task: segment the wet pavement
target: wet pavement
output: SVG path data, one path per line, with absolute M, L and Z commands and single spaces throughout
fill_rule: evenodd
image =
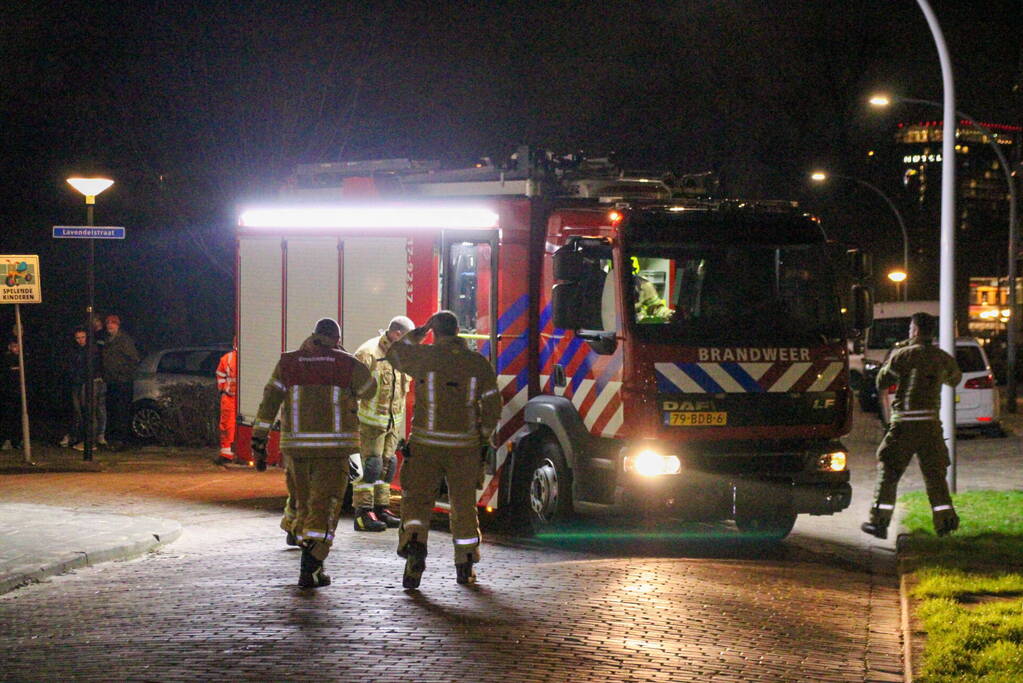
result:
M 124 517 L 125 525 L 179 524 L 180 538 L 134 559 L 87 567 L 0 595 L 2 679 L 287 680 L 558 681 L 902 681 L 900 617 L 893 541 L 882 542 L 859 533 L 873 486 L 873 450 L 882 433 L 871 416 L 859 416 L 849 440 L 855 492 L 851 509 L 831 517 L 801 517 L 791 537 L 777 545 L 740 539 L 732 524 L 688 524 L 680 534 L 598 534 L 537 540 L 488 535 L 476 588 L 456 585 L 445 533 L 431 534 L 431 554 L 420 592 L 404 592 L 400 586 L 402 563 L 394 554 L 395 532 L 354 533 L 349 518 L 342 520 L 336 545 L 327 563 L 335 584 L 313 592 L 296 588 L 298 553 L 285 545 L 276 520 L 284 489 L 282 473 L 215 467 L 199 454 L 133 453 L 102 455 L 93 470 L 0 475 L 0 531 L 18 506 L 48 504 L 52 520 L 67 519 L 65 545 L 75 546 L 74 527 L 90 515 Z M 960 488 L 1020 488 L 1023 458 L 1018 437 L 960 441 Z M 908 472 L 902 491 L 923 487 L 915 467 Z

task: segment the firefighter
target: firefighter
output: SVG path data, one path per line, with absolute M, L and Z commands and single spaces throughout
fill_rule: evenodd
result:
M 416 382 L 416 397 L 411 434 L 404 455 L 401 477 L 403 492 L 398 548 L 398 555 L 407 559 L 403 581 L 404 588 L 418 588 L 425 565 L 430 518 L 441 480 L 446 477 L 450 502 L 450 520 L 457 580 L 459 584 L 475 583 L 473 564 L 479 561 L 480 532 L 476 510 L 476 491 L 481 475 L 481 451 L 491 439 L 501 412 L 501 400 L 493 368 L 483 356 L 470 350 L 458 334 L 458 319 L 448 310 L 432 315 L 426 324 L 411 331 L 388 349 L 386 356 L 396 370 L 409 374 Z M 431 329 L 435 337 L 433 345 L 419 345 Z
M 372 396 L 376 391 L 376 382 L 366 367 L 339 347 L 340 327 L 333 319 L 325 318 L 317 322 L 313 334 L 303 342 L 299 350 L 282 354 L 266 386 L 253 428 L 252 445 L 257 470 L 265 471 L 268 433 L 280 409 L 281 415 L 281 447 L 289 477 L 289 507 L 293 504 L 291 529 L 302 548 L 299 586 L 305 589 L 330 585 L 330 577 L 324 573 L 323 563 L 329 552 L 337 523 L 348 469 L 348 456 L 359 450 L 357 399 Z
M 636 321 L 643 322 L 662 321 L 671 318 L 671 312 L 666 303 L 658 294 L 656 289 L 652 283 L 640 274 L 640 263 L 638 257 L 631 257 L 634 290 Z
M 356 531 L 381 531 L 399 526 L 400 520 L 389 510 L 391 483 L 395 473 L 397 442 L 404 423 L 405 398 L 408 392 L 411 379 L 408 375 L 396 371 L 385 357 L 388 347 L 414 328 L 413 322 L 405 316 L 397 316 L 391 320 L 386 330 L 380 330 L 380 335 L 365 342 L 354 353 L 355 357 L 369 368 L 377 383 L 376 395 L 359 402 L 359 422 L 361 449 L 361 473 L 353 482 L 353 505 L 355 509 L 354 527 Z
M 233 447 L 237 415 L 237 338 L 235 338 L 232 349 L 221 357 L 216 371 L 217 385 L 220 396 L 220 420 L 219 424 L 220 444 L 220 451 L 216 459 L 216 464 L 223 465 L 234 462 L 235 458 Z
M 933 525 L 937 534 L 943 536 L 956 530 L 959 524 L 945 478 L 949 460 L 939 414 L 941 385 L 946 384 L 955 388 L 961 378 L 961 372 L 954 358 L 933 344 L 936 324 L 933 316 L 919 311 L 910 318 L 909 339 L 896 345 L 882 366 L 876 381 L 878 391 L 886 391 L 891 384 L 898 387 L 892 402 L 890 426 L 878 449 L 879 473 L 870 519 L 860 527 L 864 532 L 880 538 L 887 538 L 887 529 L 893 514 L 898 482 L 915 453 L 918 458 L 932 510 Z

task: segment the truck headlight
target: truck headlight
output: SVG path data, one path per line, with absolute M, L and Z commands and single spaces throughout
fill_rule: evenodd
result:
M 676 455 L 663 455 L 651 450 L 643 450 L 635 453 L 628 454 L 624 457 L 623 466 L 626 472 L 635 473 L 644 476 L 654 476 L 678 474 L 681 470 L 681 461 Z
M 836 451 L 820 455 L 817 462 L 817 468 L 822 471 L 839 472 L 845 470 L 847 461 L 847 454 L 842 451 Z

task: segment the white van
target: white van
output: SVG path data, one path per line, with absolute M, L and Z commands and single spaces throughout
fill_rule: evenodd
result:
M 939 301 L 934 300 L 875 303 L 873 308 L 874 316 L 872 325 L 867 332 L 864 341 L 864 354 L 851 354 L 849 358 L 851 382 L 854 387 L 858 387 L 860 407 L 865 412 L 877 412 L 879 408 L 877 391 L 874 382 L 876 375 L 888 352 L 896 342 L 907 339 L 910 319 L 914 313 L 923 312 L 937 317 L 939 313 Z

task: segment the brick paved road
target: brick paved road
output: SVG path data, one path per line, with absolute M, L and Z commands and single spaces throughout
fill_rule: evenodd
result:
M 6 624 L 0 650 L 6 681 L 62 678 L 170 680 L 202 678 L 469 681 L 605 681 L 609 680 L 864 681 L 871 591 L 869 576 L 802 562 L 643 556 L 623 558 L 558 550 L 487 545 L 478 589 L 456 586 L 445 546 L 437 545 L 420 593 L 403 593 L 391 535 L 345 534 L 340 550 L 329 561 L 336 584 L 311 594 L 294 587 L 297 553 L 284 547 L 270 515 L 255 512 L 191 526 L 177 543 L 142 559 L 88 569 L 0 597 L 0 622 Z M 888 669 L 900 667 L 896 636 Z
M 878 566 L 876 547 L 851 531 L 859 521 L 872 485 L 872 450 L 881 434 L 866 417 L 858 422 L 852 438 L 856 509 L 832 518 L 802 518 L 793 536 L 778 548 L 723 542 L 577 540 L 571 543 L 501 541 L 486 544 L 478 589 L 455 585 L 445 532 L 433 536 L 431 561 L 420 594 L 400 591 L 401 562 L 393 555 L 394 532 L 355 535 L 345 519 L 338 546 L 328 562 L 336 584 L 314 593 L 296 589 L 297 553 L 283 545 L 275 514 L 283 488 L 280 474 L 193 467 L 134 470 L 123 464 L 110 472 L 0 476 L 0 500 L 45 503 L 173 518 L 186 526 L 181 540 L 140 560 L 102 565 L 0 596 L 0 680 L 92 679 L 176 680 L 221 679 L 491 681 L 901 681 L 898 599 L 894 576 L 867 571 Z M 963 441 L 960 474 L 983 485 L 1020 486 L 1020 440 L 1014 439 Z M 734 533 L 730 525 L 707 525 L 711 534 Z M 918 475 L 910 473 L 905 489 L 919 488 Z

